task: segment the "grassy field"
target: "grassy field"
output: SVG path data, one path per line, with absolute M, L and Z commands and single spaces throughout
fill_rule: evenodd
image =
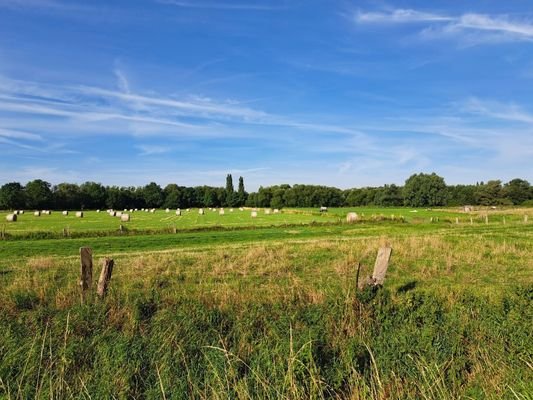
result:
M 89 212 L 83 220 L 70 219 L 72 231 L 87 229 L 85 237 L 21 239 L 34 229 L 32 215 L 25 215 L 16 223 L 19 235 L 0 242 L 0 398 L 220 398 L 459 399 L 531 399 L 533 391 L 533 222 L 524 223 L 523 216 L 533 210 L 490 211 L 487 225 L 481 211 L 472 216 L 453 210 L 331 209 L 326 217 L 311 210 L 286 210 L 282 215 L 263 215 L 253 222 L 248 211 L 233 215 L 208 214 L 201 220 L 195 210 L 178 221 L 180 228 L 174 233 L 159 232 L 172 217 L 160 210 L 154 214 L 133 214 L 138 234 L 102 235 L 107 229 L 116 230 L 117 218 Z M 112 256 L 116 263 L 109 294 L 104 300 L 80 297 L 78 247 L 89 246 L 94 249 L 97 273 L 102 257 Z M 387 244 L 394 250 L 384 289 L 355 292 L 356 264 L 362 263 L 361 276 L 370 275 L 377 249 Z M 61 230 L 65 216 L 40 216 L 38 231 Z M 364 220 L 355 224 L 342 223 L 347 211 L 357 211 Z

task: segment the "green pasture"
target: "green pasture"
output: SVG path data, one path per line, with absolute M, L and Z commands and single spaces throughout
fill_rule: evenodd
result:
M 130 216 L 130 222 L 122 222 L 119 217 L 112 217 L 107 212 L 85 211 L 83 218 L 77 218 L 73 210 L 65 217 L 60 211 L 52 211 L 51 215 L 34 216 L 33 211 L 27 211 L 18 217 L 16 222 L 6 222 L 7 211 L 0 212 L 0 227 L 7 235 L 20 236 L 39 232 L 60 235 L 66 232 L 75 236 L 76 233 L 110 233 L 119 231 L 121 226 L 123 230 L 142 233 L 149 231 L 161 232 L 166 231 L 204 229 L 229 229 L 263 227 L 319 223 L 331 224 L 344 222 L 348 212 L 356 212 L 361 223 L 387 220 L 419 224 L 430 223 L 445 223 L 474 224 L 485 223 L 484 214 L 488 215 L 489 223 L 515 223 L 523 221 L 523 216 L 532 210 L 525 209 L 495 210 L 488 210 L 465 214 L 457 209 L 430 209 L 353 207 L 351 208 L 330 208 L 327 213 L 321 213 L 316 209 L 285 209 L 278 213 L 267 214 L 265 209 L 258 209 L 256 218 L 252 218 L 250 208 L 241 211 L 236 207 L 232 212 L 227 207 L 224 211 L 224 215 L 220 215 L 218 210 L 205 209 L 205 215 L 198 214 L 198 209 L 182 210 L 182 216 L 177 216 L 174 209 L 167 213 L 163 210 L 157 210 L 153 213 L 140 211 L 134 212 L 127 212 Z

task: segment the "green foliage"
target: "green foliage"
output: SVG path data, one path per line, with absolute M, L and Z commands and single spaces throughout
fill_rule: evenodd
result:
M 0 209 L 7 209 L 11 210 L 16 209 L 23 209 L 25 206 L 25 196 L 24 189 L 20 183 L 16 182 L 7 183 L 0 187 Z
M 52 194 L 51 187 L 50 183 L 38 179 L 27 183 L 25 187 L 25 191 L 26 203 L 28 208 L 38 210 L 42 209 L 49 208 L 53 205 L 52 198 Z
M 436 173 L 428 174 L 421 173 L 412 175 L 409 179 L 406 180 L 403 192 L 405 205 L 413 207 L 424 207 L 443 206 L 446 202 L 446 185 L 443 178 L 435 174 Z

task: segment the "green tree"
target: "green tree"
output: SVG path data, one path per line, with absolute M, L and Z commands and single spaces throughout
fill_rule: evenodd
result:
M 476 189 L 475 195 L 476 203 L 482 205 L 491 205 L 500 204 L 500 200 L 502 197 L 502 186 L 500 180 L 490 180 L 485 184 L 482 182 Z
M 40 179 L 38 179 L 28 182 L 25 188 L 25 195 L 27 203 L 28 208 L 33 209 L 43 209 L 51 207 L 52 203 L 52 197 L 51 184 L 47 182 Z
M 404 201 L 405 205 L 413 207 L 441 206 L 446 204 L 446 185 L 444 179 L 436 174 L 435 173 L 429 174 L 419 173 L 421 174 L 415 174 L 406 180 L 404 188 Z
M 247 199 L 248 194 L 246 193 L 244 184 L 244 180 L 242 176 L 241 177 L 240 175 L 238 184 L 237 201 L 237 206 L 241 206 L 244 205 Z
M 78 209 L 81 207 L 82 199 L 79 186 L 75 184 L 65 183 L 61 183 L 54 187 L 54 191 L 53 191 L 55 207 L 57 209 Z
M 143 188 L 143 196 L 145 203 L 147 207 L 156 208 L 160 207 L 163 203 L 164 198 L 163 197 L 163 191 L 161 187 L 157 184 L 155 182 L 151 182 Z
M 20 183 L 16 182 L 12 182 L 3 185 L 0 189 L 0 209 L 23 209 L 25 205 L 24 189 Z
M 91 182 L 85 182 L 80 186 L 80 190 L 81 200 L 83 208 L 88 209 L 97 209 L 104 208 L 106 203 L 107 191 L 105 187 L 99 183 Z
M 518 205 L 528 200 L 531 194 L 531 187 L 528 181 L 516 178 L 510 181 L 504 185 L 502 193 L 504 197 L 512 201 L 513 204 Z

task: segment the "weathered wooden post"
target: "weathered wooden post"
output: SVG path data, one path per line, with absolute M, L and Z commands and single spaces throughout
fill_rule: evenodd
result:
M 390 259 L 392 252 L 392 247 L 381 247 L 378 251 L 376 259 L 372 276 L 364 280 L 359 288 L 362 289 L 366 286 L 382 286 L 384 282 L 386 273 L 388 268 Z
M 80 286 L 82 291 L 82 296 L 92 285 L 92 276 L 93 266 L 92 253 L 92 249 L 88 247 L 81 247 L 80 250 L 81 274 Z
M 105 297 L 109 284 L 111 278 L 114 265 L 114 259 L 104 258 L 103 264 L 98 283 L 97 290 L 97 295 L 101 298 Z

